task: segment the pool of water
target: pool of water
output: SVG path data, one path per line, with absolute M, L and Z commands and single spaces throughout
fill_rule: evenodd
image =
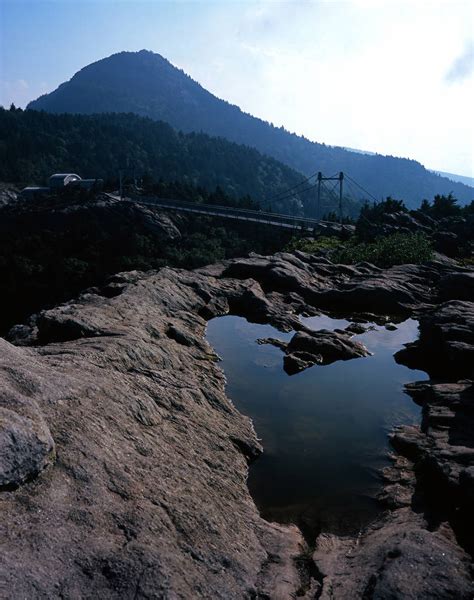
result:
M 376 493 L 381 489 L 380 468 L 388 464 L 388 434 L 395 425 L 420 422 L 419 408 L 403 391 L 404 383 L 428 378 L 424 372 L 411 370 L 394 362 L 393 355 L 404 343 L 416 340 L 418 333 L 417 322 L 408 318 L 393 332 L 381 326 L 355 337 L 374 354 L 370 357 L 337 362 L 327 366 L 315 366 L 291 377 L 283 371 L 283 351 L 271 345 L 258 345 L 256 339 L 270 337 L 288 341 L 292 335 L 279 332 L 271 326 L 249 323 L 242 317 L 224 316 L 209 321 L 206 337 L 222 359 L 221 365 L 227 377 L 227 393 L 239 410 L 253 419 L 257 435 L 261 438 L 265 453 L 251 465 L 248 483 L 250 491 L 263 517 L 273 521 L 298 524 L 310 539 L 321 531 L 343 534 L 354 533 L 373 519 L 380 510 L 375 500 Z M 300 318 L 311 329 L 333 329 L 346 327 L 350 322 L 325 316 Z

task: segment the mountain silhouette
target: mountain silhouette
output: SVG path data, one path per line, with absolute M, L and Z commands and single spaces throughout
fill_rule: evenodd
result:
M 351 188 L 355 197 L 380 199 L 389 196 L 404 200 L 409 207 L 418 207 L 423 198 L 431 198 L 436 194 L 453 193 L 462 204 L 474 199 L 474 189 L 431 172 L 414 160 L 376 154 L 364 154 L 311 141 L 245 113 L 240 108 L 214 96 L 181 70 L 160 55 L 143 50 L 138 52 L 121 52 L 86 66 L 51 93 L 42 96 L 28 105 L 29 109 L 58 113 L 78 113 L 85 114 L 119 112 L 136 114 L 167 122 L 173 127 L 184 132 L 202 132 L 252 147 L 280 161 L 307 176 L 318 171 L 329 176 L 339 171 L 344 171 L 370 193 L 370 196 L 355 185 Z

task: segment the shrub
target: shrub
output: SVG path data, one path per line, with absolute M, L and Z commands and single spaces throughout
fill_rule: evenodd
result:
M 427 236 L 421 233 L 407 234 L 397 233 L 390 236 L 378 238 L 372 243 L 361 242 L 349 243 L 335 250 L 332 257 L 334 262 L 339 262 L 347 264 L 354 264 L 360 262 L 368 262 L 384 268 L 400 264 L 414 264 L 426 262 L 431 259 L 433 252 L 431 242 Z
M 340 239 L 336 237 L 330 237 L 322 236 L 315 239 L 311 238 L 294 238 L 286 245 L 285 250 L 287 251 L 300 250 L 309 253 L 315 253 L 321 250 L 335 249 L 341 247 L 342 243 Z

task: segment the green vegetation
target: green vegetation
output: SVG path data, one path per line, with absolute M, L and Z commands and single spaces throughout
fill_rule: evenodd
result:
M 359 240 L 365 242 L 372 242 L 378 238 L 385 237 L 398 231 L 404 233 L 418 233 L 422 230 L 431 239 L 436 250 L 453 258 L 467 258 L 472 257 L 474 237 L 474 202 L 464 206 L 460 206 L 452 194 L 435 196 L 432 203 L 425 199 L 418 210 L 409 211 L 403 202 L 389 198 L 385 201 L 377 204 L 365 205 L 362 209 L 356 227 L 356 235 Z
M 365 203 L 361 209 L 356 225 L 356 230 L 358 238 L 363 241 L 373 241 L 374 237 L 374 228 L 378 225 L 383 225 L 387 223 L 387 217 L 399 213 L 407 214 L 408 210 L 403 201 L 389 197 L 385 200 L 378 203 Z
M 474 202 L 462 208 L 451 194 L 446 196 L 436 195 L 432 203 L 425 200 L 417 211 L 409 211 L 403 201 L 397 200 L 389 197 L 383 202 L 364 205 L 357 220 L 355 235 L 349 240 L 342 240 L 335 237 L 319 237 L 315 239 L 294 239 L 288 244 L 287 249 L 298 249 L 308 252 L 327 254 L 333 261 L 349 264 L 361 262 L 369 262 L 383 268 L 406 263 L 420 263 L 430 260 L 435 248 L 439 251 L 460 259 L 466 264 L 471 264 L 474 235 Z
M 288 251 L 298 250 L 309 253 L 318 253 L 321 251 L 333 250 L 341 248 L 345 244 L 336 236 L 330 237 L 324 236 L 320 236 L 316 238 L 293 238 L 287 245 L 285 249 Z
M 355 224 L 356 221 L 364 204 L 361 202 L 355 202 L 352 199 L 344 197 L 343 200 L 343 216 L 342 220 L 343 224 Z M 323 215 L 322 219 L 323 221 L 340 222 L 340 217 L 338 213 L 333 210 Z
M 436 195 L 432 203 L 425 200 L 417 211 L 409 211 L 403 201 L 388 198 L 383 202 L 364 205 L 358 218 L 354 237 L 345 241 L 335 238 L 319 237 L 315 239 L 295 239 L 288 244 L 287 249 L 298 249 L 308 252 L 322 252 L 328 255 L 333 261 L 350 264 L 361 262 L 369 262 L 381 267 L 388 267 L 399 264 L 425 262 L 432 257 L 434 249 L 446 254 L 460 259 L 466 264 L 471 264 L 473 253 L 474 229 L 474 202 L 462 208 L 450 193 L 448 196 Z
M 133 173 L 147 185 L 156 181 L 180 181 L 183 186 L 212 190 L 221 188 L 229 201 L 249 195 L 265 209 L 270 202 L 274 211 L 302 215 L 305 198 L 296 188 L 291 194 L 286 194 L 286 189 L 293 188 L 305 178 L 299 173 L 271 158 L 262 155 L 256 150 L 198 133 L 184 134 L 173 130 L 168 124 L 130 114 L 74 115 L 56 115 L 28 110 L 15 109 L 7 110 L 0 108 L 0 181 L 11 182 L 20 185 L 44 185 L 52 172 L 78 172 L 82 177 L 104 179 L 106 187 L 118 189 L 118 169 L 127 167 L 127 173 Z
M 202 187 L 198 187 L 177 181 L 168 182 L 161 179 L 160 181 L 154 181 L 152 177 L 148 175 L 143 178 L 142 186 L 145 195 L 149 194 L 165 198 L 194 202 L 200 204 L 207 204 L 249 209 L 258 210 L 260 205 L 248 194 L 240 198 L 236 198 L 226 193 L 218 185 L 214 191 L 209 191 Z
M 432 258 L 433 251 L 433 247 L 431 242 L 427 236 L 421 233 L 412 233 L 408 234 L 400 233 L 396 233 L 386 237 L 378 238 L 370 243 L 353 241 L 340 245 L 336 250 L 332 256 L 333 261 L 348 264 L 353 264 L 361 262 L 369 262 L 377 266 L 384 268 L 402 264 L 416 264 L 426 262 Z
M 451 217 L 474 215 L 474 200 L 468 205 L 461 207 L 456 198 L 451 193 L 446 196 L 442 195 L 435 195 L 432 205 L 428 200 L 424 199 L 419 210 L 420 212 L 428 215 L 435 219 L 439 219 Z
M 373 225 L 388 223 L 387 216 L 403 213 L 412 216 L 416 219 L 423 215 L 427 215 L 436 221 L 446 218 L 457 217 L 468 217 L 474 214 L 474 201 L 464 206 L 460 206 L 457 199 L 451 194 L 445 195 L 436 195 L 432 203 L 425 199 L 423 200 L 419 209 L 409 211 L 403 200 L 396 200 L 390 197 L 384 201 L 377 203 L 365 203 L 361 209 L 357 224 L 357 231 L 360 236 L 363 233 L 364 225 L 369 223 Z
M 287 250 L 300 250 L 310 253 L 323 253 L 328 255 L 333 262 L 345 264 L 354 264 L 362 262 L 369 262 L 377 266 L 384 268 L 400 264 L 426 262 L 432 257 L 433 249 L 432 244 L 428 237 L 421 233 L 408 234 L 397 233 L 384 237 L 380 237 L 371 242 L 364 242 L 355 237 L 347 241 L 343 241 L 336 237 L 319 237 L 315 239 L 294 239 L 286 246 Z

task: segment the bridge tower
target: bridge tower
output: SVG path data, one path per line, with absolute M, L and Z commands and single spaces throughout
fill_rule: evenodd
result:
M 339 221 L 342 226 L 343 218 L 342 206 L 343 198 L 343 191 L 344 173 L 340 172 L 338 176 L 330 177 L 324 177 L 322 172 L 318 172 L 317 177 L 317 216 L 316 214 L 317 220 L 321 220 L 321 185 L 323 181 L 339 181 Z

